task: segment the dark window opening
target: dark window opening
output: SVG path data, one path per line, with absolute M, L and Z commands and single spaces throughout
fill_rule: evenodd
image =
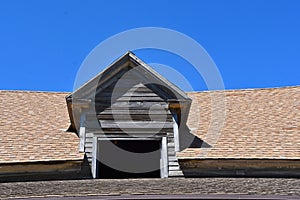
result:
M 116 164 L 116 166 L 120 166 L 126 168 L 132 168 L 134 172 L 123 170 L 115 169 L 99 161 L 98 160 L 97 166 L 97 170 L 98 178 L 108 179 L 109 178 L 115 179 L 126 178 L 160 178 L 160 141 L 152 140 L 104 140 L 98 142 L 99 153 L 99 157 L 101 161 L 101 157 L 107 159 Z M 151 158 L 146 158 L 148 157 L 141 158 L 141 156 L 132 156 L 130 160 L 120 153 L 113 151 L 115 150 L 114 146 L 118 147 L 126 151 L 136 153 L 143 156 L 143 153 L 154 152 Z M 147 167 L 147 163 L 151 163 L 151 166 L 156 166 L 153 168 L 157 170 L 147 171 L 142 167 Z M 141 173 L 134 173 L 135 166 L 140 171 L 144 171 Z

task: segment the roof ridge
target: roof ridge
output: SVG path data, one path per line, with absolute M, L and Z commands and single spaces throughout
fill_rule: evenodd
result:
M 276 87 L 258 88 L 246 88 L 234 89 L 216 90 L 212 90 L 194 91 L 183 91 L 186 93 L 199 93 L 216 92 L 227 92 L 242 91 L 246 91 L 263 90 L 268 90 L 281 89 L 285 89 L 300 88 L 300 85 L 297 85 L 293 86 L 280 86 Z M 32 90 L 9 90 L 11 89 L 6 90 L 4 89 L 0 89 L 0 92 L 12 92 L 29 93 L 59 93 L 68 94 L 73 92 L 71 91 L 50 91 Z
M 243 91 L 249 91 L 266 90 L 283 89 L 289 89 L 296 88 L 300 88 L 300 85 L 297 85 L 293 86 L 281 86 L 275 87 L 259 88 L 249 88 L 233 89 L 216 90 L 211 90 L 195 91 L 184 91 L 187 93 L 198 93 L 215 92 L 226 92 Z
M 37 91 L 33 90 L 0 90 L 0 92 L 10 92 L 14 93 L 12 92 L 21 93 L 50 93 L 59 94 L 63 94 L 72 93 L 69 91 L 64 92 L 62 91 L 43 91 L 35 90 Z

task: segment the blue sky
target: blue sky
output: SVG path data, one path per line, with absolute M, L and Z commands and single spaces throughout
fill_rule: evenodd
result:
M 278 87 L 300 85 L 299 73 L 300 69 L 300 1 L 294 0 L 252 0 L 236 1 L 230 0 L 218 1 L 214 0 L 176 1 L 133 1 L 111 1 L 41 0 L 1 0 L 0 5 L 0 65 L 1 69 L 0 78 L 0 89 L 8 90 L 72 91 L 76 74 L 82 62 L 92 49 L 109 37 L 125 30 L 142 27 L 162 27 L 172 29 L 188 35 L 204 47 L 216 64 L 222 76 L 226 89 Z M 167 52 L 146 49 L 134 52 L 147 63 L 159 63 L 173 67 L 180 71 L 191 83 L 194 90 L 205 90 L 206 86 L 202 79 L 189 70 L 185 70 L 189 64 L 185 60 Z

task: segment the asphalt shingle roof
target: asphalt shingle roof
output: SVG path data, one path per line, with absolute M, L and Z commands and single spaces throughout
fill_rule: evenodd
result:
M 201 159 L 214 158 L 229 158 L 237 159 L 241 158 L 260 159 L 300 159 L 300 87 L 288 87 L 282 88 L 243 90 L 233 90 L 225 91 L 220 96 L 221 91 L 213 92 L 189 92 L 188 96 L 193 99 L 187 123 L 192 132 L 213 147 L 210 148 L 190 148 L 178 153 L 179 158 L 197 158 Z M 50 92 L 4 91 L 0 91 L 0 163 L 67 160 L 78 160 L 83 159 L 83 154 L 78 152 L 78 144 L 79 140 L 76 134 L 71 132 L 66 132 L 70 124 L 65 98 L 68 93 Z M 226 115 L 224 126 L 216 133 L 214 117 L 223 117 L 216 115 L 212 117 L 212 102 L 224 101 Z
M 70 124 L 65 99 L 67 93 L 47 92 L 8 91 L 0 91 L 0 163 L 17 162 L 51 161 L 66 160 L 78 160 L 83 159 L 83 154 L 78 152 L 78 144 L 79 140 L 76 134 L 71 132 L 66 132 Z
M 211 148 L 189 148 L 177 154 L 181 158 L 234 158 L 277 159 L 300 159 L 300 86 L 296 87 L 275 88 L 267 89 L 231 90 L 226 91 L 208 92 L 192 92 L 188 94 L 193 100 L 188 119 L 188 125 L 194 134 L 212 146 Z M 219 132 L 213 132 L 217 116 L 222 118 L 222 114 L 216 114 L 212 117 L 212 110 L 211 105 L 213 96 L 216 102 L 224 100 L 226 116 L 224 125 Z

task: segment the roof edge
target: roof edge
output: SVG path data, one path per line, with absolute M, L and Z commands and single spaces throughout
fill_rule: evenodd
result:
M 69 93 L 66 97 L 67 98 L 69 98 L 74 94 L 79 91 L 86 86 L 87 86 L 100 76 L 100 75 L 106 71 L 112 66 L 113 66 L 117 63 L 121 61 L 123 59 L 127 59 L 125 58 L 131 54 L 134 54 L 130 51 L 128 51 L 122 55 L 121 56 L 117 58 L 111 63 L 101 71 L 94 76 L 89 80 L 84 83 L 75 90 Z
M 10 161 L 0 162 L 0 166 L 3 165 L 10 165 L 14 164 L 12 165 L 19 164 L 38 164 L 49 163 L 66 162 L 74 162 L 83 161 L 84 157 L 84 155 L 82 155 L 82 158 L 65 159 L 56 159 L 50 160 L 52 159 L 46 160 L 39 160 L 23 161 Z
M 56 93 L 63 94 L 67 94 L 71 92 L 69 91 L 65 91 L 67 92 L 61 91 L 47 91 L 35 90 L 37 91 L 33 90 L 0 90 L 0 92 L 9 92 L 24 93 L 54 93 L 58 94 Z
M 266 90 L 283 89 L 300 88 L 300 85 L 297 85 L 293 86 L 282 86 L 274 87 L 258 88 L 244 88 L 232 89 L 216 90 L 211 90 L 195 91 L 184 91 L 187 93 L 200 93 L 217 92 L 226 92 L 243 91 L 249 91 Z
M 183 157 L 177 156 L 178 158 L 178 160 L 278 160 L 276 161 L 281 160 L 299 160 L 300 162 L 300 157 L 289 157 L 285 158 L 275 157 L 268 157 L 262 158 L 264 157 L 258 158 L 248 158 L 250 157 L 242 158 L 235 158 L 231 157 L 225 158 L 208 158 L 210 157 L 206 158 L 188 157 Z
M 187 101 L 191 101 L 191 98 L 188 97 L 186 92 L 180 89 L 177 85 L 173 83 L 163 76 L 158 72 L 155 70 L 149 65 L 139 58 L 133 53 L 129 51 L 128 52 L 128 56 L 143 66 L 148 72 L 152 73 L 152 75 L 156 77 L 166 84 L 167 85 L 173 90 L 179 94 L 183 99 Z

